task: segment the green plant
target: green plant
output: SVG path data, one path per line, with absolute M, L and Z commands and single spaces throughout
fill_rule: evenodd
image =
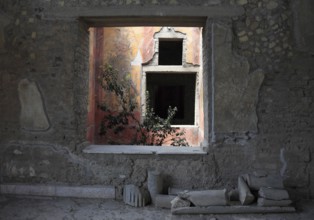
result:
M 118 70 L 114 68 L 108 64 L 102 66 L 98 80 L 101 86 L 105 92 L 113 94 L 119 104 L 120 110 L 116 111 L 111 110 L 107 104 L 102 103 L 97 106 L 106 113 L 101 122 L 100 131 L 100 135 L 106 135 L 109 130 L 113 130 L 114 134 L 118 134 L 125 131 L 125 129 L 132 129 L 134 134 L 129 144 L 144 145 L 162 145 L 169 142 L 173 146 L 189 146 L 184 135 L 185 131 L 181 131 L 177 128 L 172 127 L 171 123 L 177 111 L 177 108 L 169 106 L 168 110 L 168 114 L 166 118 L 162 118 L 155 114 L 154 109 L 150 107 L 149 95 L 146 91 L 146 96 L 145 105 L 146 105 L 144 118 L 142 121 L 136 117 L 135 111 L 137 108 L 136 102 L 132 96 L 130 87 L 131 83 L 129 78 L 120 75 Z

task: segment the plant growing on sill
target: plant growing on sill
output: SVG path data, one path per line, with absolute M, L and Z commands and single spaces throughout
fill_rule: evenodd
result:
M 110 130 L 116 135 L 120 134 L 126 131 L 126 129 L 131 129 L 133 134 L 129 144 L 138 145 L 155 145 L 160 146 L 166 143 L 170 142 L 170 145 L 175 146 L 189 146 L 189 145 L 185 137 L 185 130 L 182 131 L 178 128 L 171 127 L 171 123 L 177 111 L 177 108 L 169 106 L 168 110 L 168 114 L 166 118 L 162 118 L 155 114 L 154 109 L 150 107 L 149 93 L 146 90 L 146 109 L 143 121 L 136 117 L 135 111 L 137 108 L 137 104 L 132 95 L 130 86 L 131 82 L 128 75 L 121 76 L 118 70 L 108 64 L 106 64 L 100 68 L 100 74 L 98 81 L 105 93 L 112 94 L 115 98 L 119 106 L 119 111 L 112 111 L 110 107 L 104 102 L 97 105 L 105 114 L 100 125 L 100 135 L 107 135 Z M 110 139 L 110 144 L 122 144 L 120 143 Z

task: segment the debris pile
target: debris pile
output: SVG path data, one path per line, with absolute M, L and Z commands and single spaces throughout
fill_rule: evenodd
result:
M 125 203 L 136 207 L 142 207 L 146 205 L 151 201 L 155 207 L 171 209 L 172 214 L 209 214 L 232 213 L 272 213 L 295 212 L 295 208 L 291 206 L 292 202 L 289 197 L 287 190 L 285 190 L 281 176 L 277 175 L 269 175 L 264 172 L 255 172 L 252 174 L 246 174 L 238 176 L 238 188 L 228 192 L 226 189 L 196 190 L 187 190 L 168 187 L 168 194 L 162 194 L 164 186 L 162 176 L 160 172 L 153 171 L 149 171 L 148 176 L 147 185 L 148 189 L 141 189 L 133 185 L 126 185 L 124 188 L 124 194 L 123 198 Z

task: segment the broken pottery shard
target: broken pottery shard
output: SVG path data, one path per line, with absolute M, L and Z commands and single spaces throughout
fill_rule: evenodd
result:
M 239 195 L 239 199 L 242 205 L 247 205 L 251 204 L 254 200 L 255 198 L 253 194 L 251 192 L 247 184 L 244 180 L 242 176 L 239 176 L 238 179 L 238 185 Z
M 136 207 L 143 207 L 147 204 L 149 203 L 150 199 L 149 193 L 148 191 L 144 189 L 140 189 L 140 188 L 134 185 L 126 185 L 124 186 L 123 195 L 123 201 L 127 204 Z
M 187 195 L 187 199 L 192 202 L 195 206 L 212 206 L 227 205 L 227 194 L 226 189 L 222 189 L 224 190 L 211 190 L 195 191 L 191 191 L 184 193 Z
M 44 107 L 44 103 L 41 95 L 37 86 L 35 82 L 32 82 L 27 79 L 22 79 L 19 84 L 18 87 L 19 98 L 21 105 L 20 123 L 22 128 L 26 130 L 35 131 L 42 131 L 47 130 L 50 126 Z
M 289 195 L 287 191 L 283 189 L 277 189 L 261 187 L 258 193 L 260 197 L 267 199 L 274 200 L 287 200 L 289 199 Z
M 156 171 L 148 171 L 148 181 L 147 179 L 148 188 L 152 201 L 152 203 L 154 203 L 155 197 L 155 195 L 160 194 L 162 193 L 163 187 L 163 181 L 162 177 L 160 173 Z
M 258 190 L 262 187 L 268 187 L 272 188 L 283 189 L 284 187 L 282 178 L 278 175 L 270 175 L 263 177 L 257 177 L 253 175 L 247 175 L 247 182 L 250 189 L 254 190 Z
M 190 201 L 186 200 L 183 199 L 179 197 L 175 197 L 171 202 L 171 209 L 186 207 L 190 207 L 191 203 Z
M 257 205 L 261 207 L 283 207 L 288 206 L 292 204 L 292 201 L 290 200 L 281 200 L 279 201 L 266 199 L 264 198 L 259 198 L 257 202 Z
M 171 201 L 176 198 L 176 196 L 170 195 L 164 195 L 160 194 L 155 196 L 155 207 L 161 208 L 165 208 L 170 209 L 171 207 Z

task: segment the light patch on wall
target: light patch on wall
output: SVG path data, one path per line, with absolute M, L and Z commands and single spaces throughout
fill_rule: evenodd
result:
M 132 66 L 140 66 L 142 63 L 143 62 L 141 54 L 139 50 L 138 50 L 137 54 L 133 61 L 131 63 Z
M 19 82 L 18 88 L 19 98 L 21 106 L 20 121 L 21 128 L 31 131 L 43 131 L 48 130 L 50 126 L 46 113 L 44 109 L 44 104 L 41 95 L 37 86 L 35 82 L 32 82 L 27 79 L 24 79 Z

